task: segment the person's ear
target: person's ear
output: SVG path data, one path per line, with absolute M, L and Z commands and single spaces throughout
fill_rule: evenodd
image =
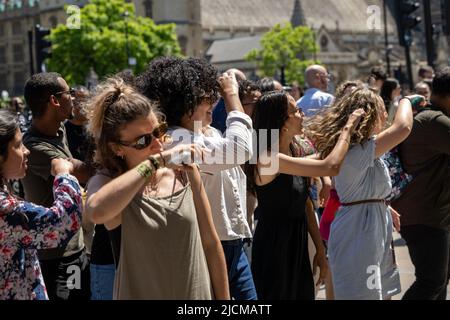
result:
M 115 143 L 111 142 L 108 144 L 110 149 L 111 149 L 114 154 L 122 158 L 123 158 L 123 153 L 124 155 L 123 148 L 119 145 Z
M 60 106 L 60 103 L 56 97 L 57 96 L 51 95 L 49 101 L 52 105 L 53 106 Z

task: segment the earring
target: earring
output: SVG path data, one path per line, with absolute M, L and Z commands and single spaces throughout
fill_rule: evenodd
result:
M 124 160 L 124 155 L 121 155 L 117 154 L 117 157 L 122 158 L 120 159 Z
M 284 128 L 282 129 L 284 132 L 288 132 L 290 130 L 288 128 Z

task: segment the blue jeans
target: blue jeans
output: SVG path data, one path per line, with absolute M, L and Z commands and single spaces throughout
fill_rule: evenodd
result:
M 247 257 L 243 249 L 243 242 L 241 238 L 240 240 L 221 241 L 225 256 L 227 265 L 229 282 L 230 292 L 230 296 L 236 300 L 257 300 L 257 295 L 249 263 L 248 262 Z
M 113 292 L 115 272 L 115 264 L 105 265 L 100 265 L 90 264 L 91 280 L 91 300 L 113 300 Z

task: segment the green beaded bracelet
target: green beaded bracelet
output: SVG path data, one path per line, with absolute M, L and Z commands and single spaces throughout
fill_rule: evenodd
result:
M 143 162 L 142 163 L 138 165 L 136 169 L 139 174 L 144 178 L 147 179 L 153 175 L 154 169 L 150 166 L 149 166 Z

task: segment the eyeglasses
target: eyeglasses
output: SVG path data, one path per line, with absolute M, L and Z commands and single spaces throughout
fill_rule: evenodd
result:
M 69 93 L 71 97 L 75 96 L 76 90 L 72 88 L 69 89 L 69 90 L 57 92 L 58 93 L 52 94 L 56 96 L 57 95 L 61 95 L 67 93 Z
M 135 139 L 135 142 L 131 142 L 119 141 L 118 143 L 124 146 L 130 147 L 139 150 L 145 149 L 147 147 L 152 143 L 154 138 L 159 139 L 161 139 L 163 143 L 167 143 L 170 142 L 170 136 L 167 135 L 168 126 L 166 122 L 162 122 L 159 126 L 154 129 L 151 133 L 140 136 Z

